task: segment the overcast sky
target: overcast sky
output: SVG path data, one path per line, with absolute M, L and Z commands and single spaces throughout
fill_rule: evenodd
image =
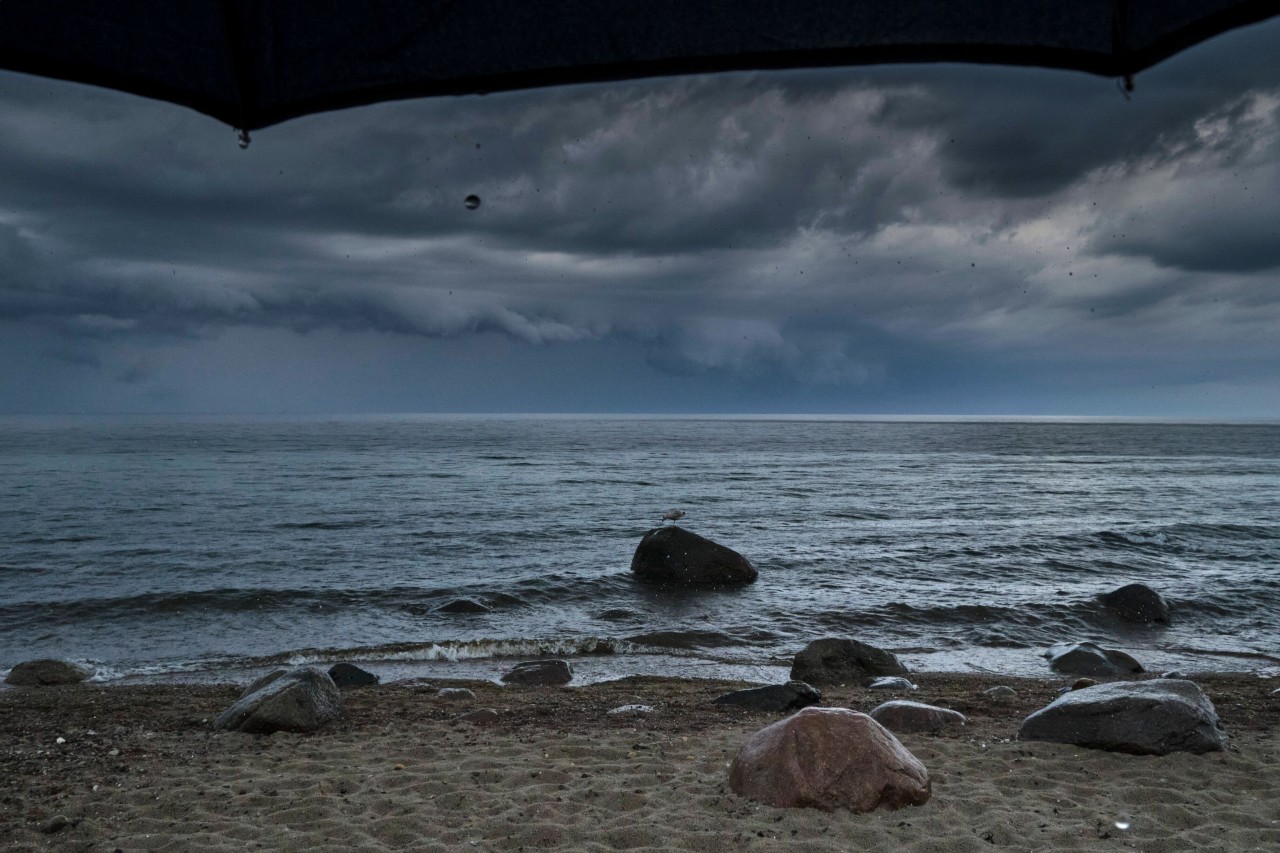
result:
M 95 88 L 0 72 L 0 413 L 129 412 L 761 412 L 1280 417 L 1280 21 L 1225 35 L 1139 75 L 1131 101 L 1109 80 L 1073 72 L 944 65 L 692 77 L 392 103 L 299 119 L 260 131 L 243 151 L 231 129 L 187 109 Z

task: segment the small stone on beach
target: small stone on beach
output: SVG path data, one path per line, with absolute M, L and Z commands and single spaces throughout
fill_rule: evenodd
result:
M 1014 699 L 1017 695 L 1014 689 L 1005 685 L 997 685 L 983 691 L 983 694 L 991 701 L 996 704 L 1006 704 Z
M 819 703 L 822 699 L 821 691 L 803 682 L 793 680 L 781 685 L 772 685 L 736 691 L 721 696 L 714 700 L 714 704 L 733 705 L 756 711 L 777 712 L 793 711 Z
M 902 700 L 893 700 L 879 705 L 869 713 L 872 718 L 891 731 L 898 733 L 936 732 L 951 726 L 964 726 L 967 721 L 964 715 L 956 711 L 926 704 Z
M 483 727 L 495 724 L 499 721 L 500 716 L 496 710 L 487 708 L 471 711 L 454 718 L 453 722 L 473 725 Z
M 72 825 L 71 821 L 63 815 L 59 814 L 52 817 L 47 820 L 40 825 L 40 831 L 45 834 L 55 834 L 67 828 Z

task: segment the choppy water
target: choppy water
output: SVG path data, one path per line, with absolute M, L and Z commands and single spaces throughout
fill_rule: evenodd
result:
M 138 676 L 214 677 L 285 661 L 358 660 L 390 677 L 418 674 L 498 675 L 516 658 L 544 652 L 569 655 L 584 679 L 643 672 L 774 679 L 808 639 L 841 634 L 894 649 L 914 668 L 1045 673 L 1040 651 L 1057 640 L 1092 639 L 1124 647 L 1153 668 L 1275 670 L 1280 662 L 1280 424 L 1224 424 L 483 417 L 414 417 L 301 420 L 11 419 L 0 421 L 0 671 L 36 656 L 66 657 L 95 664 L 104 679 Z M 638 539 L 672 506 L 688 510 L 681 525 L 744 552 L 761 571 L 758 583 L 737 591 L 673 592 L 641 586 L 628 573 Z M 1175 610 L 1168 628 L 1127 627 L 1106 616 L 1094 596 L 1135 580 L 1161 590 Z M 487 604 L 490 614 L 447 614 L 436 608 L 461 595 Z

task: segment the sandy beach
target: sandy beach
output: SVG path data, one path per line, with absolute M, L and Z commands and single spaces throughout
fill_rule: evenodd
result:
M 968 715 L 969 725 L 943 735 L 901 735 L 900 739 L 929 769 L 934 797 L 922 807 L 863 815 L 763 807 L 729 792 L 726 768 L 745 736 L 781 716 L 709 704 L 737 683 L 640 678 L 569 688 L 515 688 L 486 683 L 385 684 L 346 693 L 346 720 L 315 734 L 258 736 L 212 731 L 209 722 L 239 694 L 237 685 L 82 686 L 0 691 L 0 845 L 6 850 L 505 850 L 801 850 L 938 851 L 1131 849 L 1149 851 L 1280 849 L 1280 707 L 1275 682 L 1250 675 L 1194 675 L 1213 701 L 1232 739 L 1227 753 L 1141 757 L 1014 739 L 1022 718 L 1052 700 L 1064 679 L 1014 679 L 988 675 L 912 674 L 920 689 L 905 697 L 953 708 Z M 827 690 L 823 704 L 866 711 L 895 694 L 850 687 Z M 488 727 L 456 723 L 456 716 L 482 707 L 499 712 Z M 441 686 L 469 686 L 476 700 L 444 701 L 434 695 Z M 1000 683 L 1015 688 L 1016 699 L 997 705 L 980 691 Z M 648 715 L 608 713 L 628 703 L 652 706 Z

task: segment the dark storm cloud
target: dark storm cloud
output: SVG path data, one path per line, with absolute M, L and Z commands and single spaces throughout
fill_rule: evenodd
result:
M 493 335 L 530 345 L 595 343 L 620 359 L 626 352 L 669 376 L 863 390 L 910 381 L 924 389 L 923 352 L 935 366 L 1008 352 L 1028 362 L 1069 363 L 1082 353 L 1128 358 L 1136 347 L 1170 353 L 1191 340 L 1207 354 L 1247 344 L 1264 360 L 1276 354 L 1266 329 L 1280 317 L 1280 243 L 1272 225 L 1280 216 L 1280 59 L 1271 47 L 1280 25 L 1269 25 L 1209 44 L 1142 75 L 1131 101 L 1106 80 L 1061 72 L 946 66 L 731 75 L 396 103 L 302 119 L 263 131 L 241 152 L 230 129 L 169 105 L 9 74 L 0 77 L 0 321 L 22 325 L 48 358 L 140 386 L 165 373 L 154 353 L 206 350 L 234 330 L 281 331 L 281 341 L 325 333 L 458 341 Z M 474 212 L 461 203 L 472 192 L 482 199 Z

